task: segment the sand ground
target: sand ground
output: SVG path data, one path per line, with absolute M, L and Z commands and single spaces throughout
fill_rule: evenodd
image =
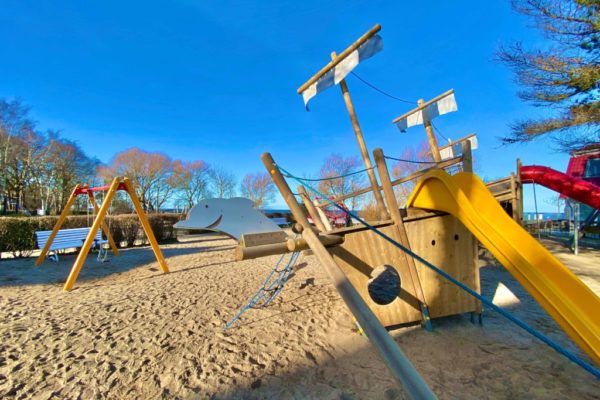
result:
M 0 398 L 68 399 L 237 398 L 401 399 L 405 397 L 366 338 L 357 333 L 349 313 L 314 256 L 303 254 L 283 293 L 266 309 L 251 309 L 225 334 L 222 327 L 260 286 L 278 256 L 240 262 L 233 262 L 234 241 L 219 235 L 187 237 L 184 242 L 161 246 L 172 272 L 162 275 L 149 248 L 127 249 L 107 263 L 100 263 L 90 256 L 73 291 L 65 294 L 61 288 L 75 256 L 63 256 L 58 264 L 47 262 L 40 268 L 33 267 L 33 259 L 0 261 Z M 440 399 L 477 399 L 557 398 L 600 399 L 600 381 L 497 314 L 486 312 L 483 325 L 471 324 L 468 314 L 435 320 L 432 333 L 415 326 L 392 330 L 392 335 Z M 482 251 L 481 266 L 482 292 L 537 328 L 582 355 L 557 326 L 506 271 Z M 577 258 L 557 243 L 543 242 L 596 292 L 600 294 L 600 251 L 585 248 Z

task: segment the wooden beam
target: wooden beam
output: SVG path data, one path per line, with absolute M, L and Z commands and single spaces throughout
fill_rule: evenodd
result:
M 300 94 L 324 75 L 330 70 L 342 61 L 355 50 L 363 44 L 373 36 L 381 30 L 381 26 L 377 23 L 376 25 L 359 38 L 359 39 L 343 51 L 340 54 L 336 59 L 331 61 L 303 84 L 297 89 L 297 93 Z
M 461 163 L 461 158 L 456 158 L 454 159 L 444 160 L 432 167 L 418 171 L 412 174 L 397 179 L 391 182 L 393 187 L 403 183 L 416 179 L 428 172 L 434 169 L 439 168 L 446 168 L 453 165 Z M 367 187 L 345 195 L 337 197 L 330 201 L 339 202 L 346 199 L 369 193 L 372 189 L 371 187 Z M 329 204 L 326 200 L 316 205 L 320 208 Z M 380 186 L 378 186 L 379 191 L 380 190 L 384 189 Z
M 362 195 L 370 192 L 374 189 L 371 187 L 367 187 L 362 189 L 361 189 L 354 192 L 339 196 L 331 200 L 332 201 L 336 203 L 342 202 L 344 200 Z M 315 206 L 320 207 L 324 207 L 330 204 L 328 201 L 322 201 Z M 381 186 L 378 186 L 379 189 L 382 189 Z
M 396 179 L 391 182 L 392 186 L 396 186 L 403 183 L 416 179 L 430 171 L 436 169 L 442 169 L 459 163 L 462 161 L 459 159 L 451 159 L 449 160 L 441 161 L 432 167 L 421 170 L 407 176 Z
M 360 151 L 373 192 L 377 209 L 380 219 L 384 220 L 389 218 L 383 198 L 379 189 L 379 186 L 374 172 L 369 154 L 366 145 L 350 95 L 345 80 L 341 80 L 339 84 L 342 92 L 345 103 L 351 122 L 359 147 Z M 331 55 L 333 61 L 337 58 L 334 51 Z
M 516 163 L 516 194 L 518 199 L 517 203 L 518 207 L 518 222 L 523 226 L 523 196 L 522 189 L 521 166 L 521 160 L 517 158 Z
M 441 155 L 438 146 L 437 137 L 436 139 L 435 133 L 432 127 L 431 120 L 427 119 L 425 113 L 423 113 L 423 124 L 425 128 L 429 146 L 434 161 L 439 162 L 441 161 Z M 420 108 L 424 109 L 424 100 L 419 98 L 418 103 Z
M 288 249 L 287 241 L 283 242 L 265 245 L 261 245 L 252 247 L 246 247 L 240 246 L 236 247 L 235 252 L 235 257 L 236 261 L 240 261 L 268 256 L 287 253 L 291 252 Z
M 331 279 L 334 286 L 361 326 L 400 385 L 412 399 L 432 399 L 436 398 L 414 367 L 357 292 L 331 255 L 319 240 L 317 236 L 310 228 L 309 222 L 270 154 L 264 152 L 260 158 L 298 223 L 304 225 L 303 237 L 306 241 Z
M 391 217 L 399 235 L 399 241 L 401 245 L 409 249 L 411 248 L 404 223 L 402 218 L 392 185 L 383 152 L 381 148 L 376 148 L 373 153 L 386 201 L 389 207 Z M 413 286 L 413 291 L 417 299 L 420 303 L 423 326 L 430 327 L 430 321 L 428 308 L 416 267 L 413 257 L 408 256 L 405 252 L 402 252 L 403 256 L 403 264 L 407 267 Z
M 462 159 L 463 171 L 466 172 L 473 172 L 473 163 L 471 146 L 471 142 L 468 140 L 461 142 L 462 154 Z
M 419 104 L 418 107 L 396 118 L 392 121 L 394 124 L 403 119 L 416 112 L 423 109 L 432 104 L 449 95 L 454 93 L 454 89 L 451 89 L 441 94 L 426 102 Z
M 440 151 L 444 150 L 445 149 L 454 145 L 459 144 L 466 140 L 468 140 L 473 137 L 476 136 L 476 133 L 472 133 L 460 138 L 450 143 L 446 144 L 443 145 L 439 147 Z
M 344 241 L 344 237 L 336 235 L 317 235 L 319 241 L 326 247 L 336 246 L 342 244 Z M 287 247 L 290 252 L 294 251 L 298 251 L 305 250 L 309 249 L 310 247 L 304 238 L 298 238 L 294 239 L 290 238 L 287 242 Z
M 164 274 L 169 272 L 168 267 L 152 230 L 138 198 L 132 183 L 126 176 L 123 181 L 126 190 L 130 196 L 136 212 L 153 251 L 159 265 Z
M 321 218 L 320 214 L 313 203 L 306 191 L 303 185 L 299 185 L 297 188 L 298 193 L 299 193 L 303 203 L 307 209 L 315 225 L 319 231 L 323 232 L 327 231 L 327 230 Z
M 248 247 L 240 245 L 235 249 L 235 257 L 236 261 L 240 261 L 268 256 L 288 253 L 298 251 L 307 250 L 309 247 L 305 240 L 301 238 L 296 239 L 290 238 L 282 242 Z M 319 235 L 318 238 L 324 246 L 328 247 L 338 245 L 343 243 L 345 239 L 341 236 L 331 235 Z
M 120 178 L 114 178 L 106 195 L 103 203 L 95 218 L 88 234 L 85 240 L 64 286 L 64 291 L 68 291 L 72 289 L 76 281 L 87 256 L 94 241 L 96 233 L 100 227 L 106 214 L 108 211 L 110 204 L 118 189 Z

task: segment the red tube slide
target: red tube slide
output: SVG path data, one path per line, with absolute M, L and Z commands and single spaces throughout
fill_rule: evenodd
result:
M 545 166 L 521 166 L 520 170 L 522 183 L 530 183 L 535 182 L 570 198 L 600 210 L 600 187 L 582 179 L 570 176 Z

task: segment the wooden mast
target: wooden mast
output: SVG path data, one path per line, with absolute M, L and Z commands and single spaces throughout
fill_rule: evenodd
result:
M 432 156 L 435 162 L 441 162 L 441 157 L 436 137 L 432 127 L 431 121 L 427 119 L 424 110 L 423 113 L 423 123 L 425 128 L 428 141 L 431 150 Z M 423 107 L 424 101 L 423 99 L 419 99 L 418 102 L 419 107 Z
M 339 83 L 345 103 L 352 125 L 359 147 L 361 154 L 373 192 L 379 216 L 382 221 L 390 218 L 385 206 L 384 200 L 379 190 L 379 186 L 374 172 L 369 154 L 366 145 L 350 95 L 345 79 L 342 79 Z M 331 57 L 334 62 L 337 57 L 335 52 L 331 52 Z

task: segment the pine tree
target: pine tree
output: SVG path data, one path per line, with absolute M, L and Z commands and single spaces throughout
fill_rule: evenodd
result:
M 600 0 L 513 0 L 513 7 L 516 11 L 532 18 L 537 28 L 542 31 L 550 43 L 545 49 L 526 49 L 520 42 L 508 47 L 501 48 L 498 53 L 499 58 L 515 72 L 517 83 L 523 87 L 518 96 L 533 105 L 549 110 L 548 116 L 521 120 L 512 124 L 512 133 L 502 138 L 504 143 L 515 143 L 531 141 L 541 136 L 550 136 L 562 150 L 572 150 L 600 141 Z

